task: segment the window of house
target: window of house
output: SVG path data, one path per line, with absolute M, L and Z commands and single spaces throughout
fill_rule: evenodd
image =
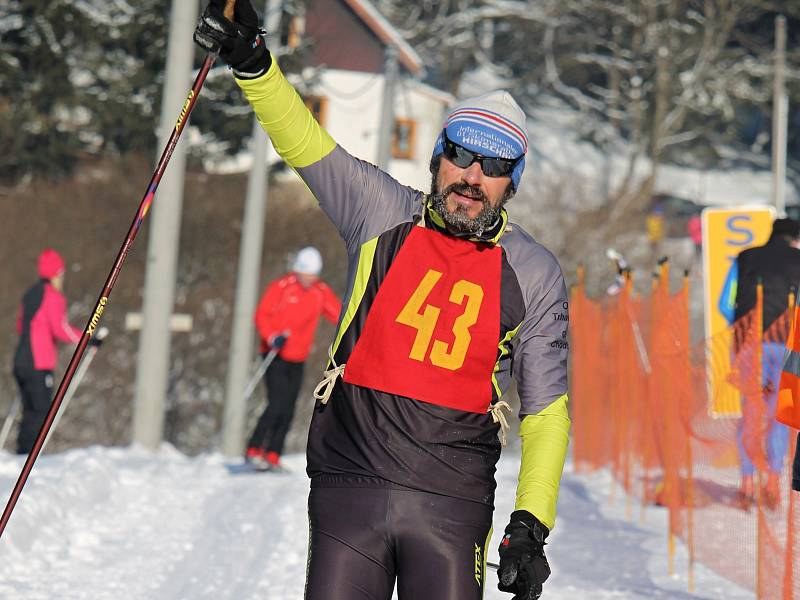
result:
M 399 159 L 415 159 L 414 150 L 416 122 L 410 119 L 399 118 L 395 120 L 392 139 L 392 157 Z
M 324 127 L 326 124 L 325 122 L 327 110 L 327 98 L 320 96 L 307 96 L 304 101 L 306 106 L 311 112 L 319 124 Z

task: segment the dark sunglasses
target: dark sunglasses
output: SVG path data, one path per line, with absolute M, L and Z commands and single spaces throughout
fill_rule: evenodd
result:
M 477 153 L 471 151 L 455 143 L 448 138 L 444 130 L 443 135 L 444 149 L 443 153 L 446 158 L 456 166 L 463 169 L 467 168 L 475 162 L 479 162 L 481 169 L 484 175 L 490 177 L 497 177 L 510 176 L 515 167 L 522 157 L 514 159 L 509 159 L 493 157 L 485 157 Z

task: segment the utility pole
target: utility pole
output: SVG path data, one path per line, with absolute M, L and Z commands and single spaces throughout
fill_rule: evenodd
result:
M 251 141 L 253 164 L 248 176 L 248 184 L 244 211 L 237 277 L 236 291 L 226 383 L 226 388 L 222 430 L 222 453 L 228 456 L 242 455 L 244 440 L 244 428 L 247 409 L 244 394 L 252 362 L 254 334 L 253 316 L 257 303 L 259 288 L 264 226 L 268 186 L 267 159 L 269 147 L 268 137 L 254 116 Z M 265 27 L 268 33 L 278 32 L 283 0 L 267 0 L 265 8 Z
M 786 38 L 786 18 L 782 15 L 778 15 L 775 19 L 775 71 L 773 93 L 773 103 L 772 158 L 773 192 L 773 201 L 778 217 L 785 217 L 786 160 L 788 116 L 788 97 L 785 90 L 785 60 Z
M 399 76 L 398 52 L 396 47 L 390 44 L 386 46 L 385 58 L 384 84 L 381 111 L 381 118 L 379 129 L 376 165 L 387 172 L 391 154 L 392 137 L 394 122 L 394 102 L 395 92 Z
M 138 353 L 135 388 L 132 441 L 154 449 L 162 441 L 164 422 L 164 408 L 170 361 L 170 319 L 173 308 L 186 156 L 185 137 L 175 147 L 170 165 L 161 182 L 154 202 L 150 228 L 143 303 L 143 320 Z M 191 78 L 194 50 L 191 38 L 198 16 L 198 5 L 196 1 L 172 0 L 164 92 L 162 102 L 159 130 L 159 148 L 164 147 L 174 123 L 175 113 L 184 101 Z

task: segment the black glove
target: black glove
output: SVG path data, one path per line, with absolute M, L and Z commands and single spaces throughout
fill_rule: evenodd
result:
M 199 20 L 193 36 L 195 43 L 208 52 L 217 53 L 234 71 L 237 77 L 245 79 L 259 77 L 271 66 L 272 59 L 262 37 L 257 14 L 249 0 L 235 0 L 234 23 L 227 19 L 223 13 L 227 0 L 211 0 Z
M 544 553 L 544 544 L 550 530 L 527 511 L 518 510 L 513 512 L 499 548 L 500 561 L 498 570 L 499 590 L 515 594 L 512 600 L 537 600 L 542 592 L 542 585 L 550 575 L 550 568 Z
M 288 335 L 284 333 L 282 333 L 272 337 L 268 345 L 273 349 L 278 350 L 284 346 L 286 342 Z
M 108 330 L 105 326 L 101 326 L 88 341 L 88 345 L 96 347 L 100 347 L 108 334 Z

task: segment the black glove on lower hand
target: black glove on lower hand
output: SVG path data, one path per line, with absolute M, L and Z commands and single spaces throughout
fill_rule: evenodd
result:
M 267 342 L 271 349 L 278 350 L 282 348 L 285 344 L 289 334 L 288 331 L 283 331 L 270 337 Z
M 550 575 L 550 568 L 544 553 L 545 540 L 550 531 L 528 511 L 519 510 L 513 512 L 499 548 L 500 561 L 498 570 L 499 590 L 515 594 L 512 600 L 536 600 L 541 596 L 543 584 Z
M 217 53 L 234 71 L 239 78 L 252 78 L 262 75 L 271 65 L 272 59 L 262 37 L 257 14 L 249 0 L 236 0 L 234 12 L 234 22 L 228 20 L 224 15 L 226 0 L 210 0 L 199 21 L 194 33 L 194 41 L 204 50 Z
M 98 348 L 102 345 L 103 341 L 107 336 L 109 330 L 105 326 L 101 326 L 90 338 L 88 342 L 88 346 L 93 346 Z

